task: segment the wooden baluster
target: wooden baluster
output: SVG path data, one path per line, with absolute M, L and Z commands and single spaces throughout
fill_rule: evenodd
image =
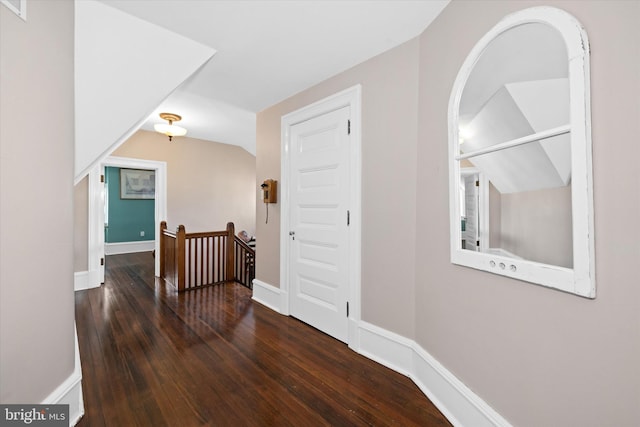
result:
M 156 254 L 157 257 L 159 257 L 160 269 L 160 277 L 163 278 L 165 277 L 165 258 L 166 244 L 164 235 L 164 231 L 167 227 L 166 221 L 161 221 L 160 225 L 159 236 L 160 241 L 159 250 L 159 254 Z
M 199 238 L 193 239 L 192 258 L 193 278 L 191 283 L 191 287 L 197 287 L 199 278 L 198 259 L 199 254 L 198 247 Z
M 215 237 L 212 236 L 208 244 L 209 251 L 208 262 L 208 275 L 210 283 L 214 283 L 215 279 L 214 275 L 215 269 Z
M 206 237 L 203 242 L 204 246 L 203 250 L 204 256 L 204 261 L 205 261 L 203 269 L 204 269 L 205 282 L 208 284 L 211 283 L 209 279 L 209 242 L 210 238 Z
M 192 278 L 191 280 L 192 272 L 192 262 L 191 249 L 192 239 L 187 238 L 185 237 L 185 290 L 191 286 Z
M 235 230 L 234 225 L 231 221 L 227 224 L 226 249 L 226 253 L 227 257 L 226 262 L 226 275 L 225 280 L 231 282 L 235 281 L 235 253 L 234 249 L 235 237 Z
M 196 239 L 188 239 L 188 245 L 187 243 L 188 251 L 188 255 L 186 260 L 187 264 L 186 273 L 186 288 L 190 288 L 197 285 L 197 271 L 194 265 L 197 265 L 197 261 L 193 253 L 193 246 L 195 242 L 196 244 Z
M 238 272 L 239 276 L 239 280 L 243 285 L 245 282 L 245 271 L 246 267 L 245 250 L 239 245 L 237 245 L 238 249 L 239 258 L 237 264 Z
M 185 237 L 186 233 L 184 225 L 179 225 L 177 229 L 176 235 L 177 251 L 176 249 L 177 257 L 177 273 L 178 291 L 185 291 L 185 259 L 186 255 L 185 248 Z
M 240 283 L 245 284 L 246 279 L 245 275 L 246 271 L 246 252 L 243 248 L 238 245 L 240 257 L 240 261 L 238 263 L 238 267 L 240 275 Z
M 191 240 L 194 242 L 192 243 L 191 252 L 190 267 L 193 269 L 190 276 L 189 287 L 198 287 L 198 278 L 199 274 L 198 265 L 198 243 L 199 239 L 197 238 Z
M 204 267 L 205 265 L 205 251 L 204 246 L 205 242 L 205 238 L 201 238 L 199 239 L 200 245 L 199 249 L 200 269 L 200 285 L 204 285 L 207 284 L 206 280 Z
M 223 256 L 224 250 L 222 244 L 223 246 L 223 237 L 219 236 L 217 238 L 217 246 L 218 250 L 217 257 L 217 273 L 216 282 L 220 282 L 223 277 L 222 273 L 224 269 L 223 264 Z
M 244 249 L 236 241 L 236 281 L 243 284 L 244 278 Z
M 239 245 L 237 245 L 234 238 L 235 260 L 236 261 L 234 266 L 235 272 L 235 279 L 240 281 L 242 280 L 241 269 L 239 268 L 241 261 L 241 253 Z

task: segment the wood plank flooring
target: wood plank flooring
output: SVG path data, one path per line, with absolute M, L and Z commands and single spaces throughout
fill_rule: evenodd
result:
M 236 284 L 225 284 L 179 294 L 154 275 L 152 253 L 107 256 L 106 283 L 100 288 L 76 292 L 76 316 L 82 366 L 85 415 L 77 426 L 387 426 L 450 426 L 446 419 L 409 379 L 355 353 L 344 344 L 292 318 L 280 315 L 251 300 L 251 290 Z

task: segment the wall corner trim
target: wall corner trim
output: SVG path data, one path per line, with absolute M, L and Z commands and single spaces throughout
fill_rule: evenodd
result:
M 282 293 L 281 289 L 262 281 L 258 279 L 253 279 L 253 294 L 252 299 L 257 302 L 281 314 L 285 314 L 281 307 L 282 297 Z
M 65 380 L 48 396 L 40 404 L 69 404 L 69 426 L 76 425 L 84 414 L 84 405 L 82 387 L 82 375 L 77 330 L 74 323 L 75 360 L 75 366 L 73 371 L 69 377 Z

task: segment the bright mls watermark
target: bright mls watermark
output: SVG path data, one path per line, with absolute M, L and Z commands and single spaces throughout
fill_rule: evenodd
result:
M 30 426 L 55 427 L 69 426 L 69 404 L 45 405 L 0 404 L 0 427 L 21 426 L 29 425 Z

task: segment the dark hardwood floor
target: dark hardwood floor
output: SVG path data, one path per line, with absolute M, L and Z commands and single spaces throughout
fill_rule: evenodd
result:
M 76 292 L 76 316 L 82 366 L 85 413 L 78 426 L 346 426 L 351 425 L 450 426 L 444 417 L 409 379 L 355 353 L 344 344 L 292 318 L 280 315 L 251 300 L 251 290 L 236 284 L 226 284 L 178 294 L 153 275 L 153 259 L 151 253 L 107 256 L 106 283 L 100 288 Z

